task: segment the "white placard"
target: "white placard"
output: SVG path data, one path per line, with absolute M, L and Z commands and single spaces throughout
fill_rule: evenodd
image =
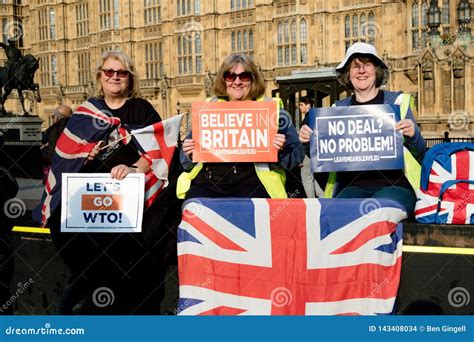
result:
M 130 174 L 121 181 L 110 178 L 110 173 L 63 173 L 62 178 L 61 232 L 109 232 L 113 233 L 134 232 L 141 232 L 144 200 L 144 173 Z

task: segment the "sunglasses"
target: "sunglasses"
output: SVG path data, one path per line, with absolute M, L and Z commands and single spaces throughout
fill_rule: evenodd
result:
M 224 78 L 226 82 L 233 82 L 235 81 L 238 76 L 241 82 L 248 82 L 253 80 L 253 76 L 251 72 L 245 71 L 238 74 L 232 72 L 228 72 L 224 73 Z
M 127 70 L 120 70 L 106 69 L 102 69 L 102 71 L 106 77 L 113 77 L 115 74 L 116 73 L 119 78 L 125 78 L 129 75 L 129 71 Z

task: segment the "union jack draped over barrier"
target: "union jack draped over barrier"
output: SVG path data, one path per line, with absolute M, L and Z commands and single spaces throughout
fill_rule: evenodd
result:
M 109 115 L 99 99 L 91 98 L 78 107 L 58 141 L 53 158 L 51 168 L 45 183 L 45 192 L 41 202 L 35 213 L 35 218 L 39 220 L 45 225 L 50 215 L 57 207 L 61 200 L 61 173 L 72 173 L 80 171 L 89 153 L 99 141 L 107 140 L 111 131 L 116 127 L 124 143 L 130 143 L 133 137 L 128 134 L 131 128 L 121 124 L 120 119 Z M 132 130 L 135 139 L 144 156 L 149 160 L 152 170 L 145 175 L 145 205 L 149 206 L 167 184 L 167 173 L 177 142 L 182 115 L 140 129 Z M 37 215 L 40 208 L 41 214 Z
M 393 311 L 400 279 L 402 238 L 402 227 L 400 221 L 408 216 L 400 205 L 390 200 L 360 199 L 285 199 L 209 199 L 199 198 L 186 201 L 178 234 L 179 287 L 180 295 L 178 310 L 183 315 L 349 315 L 388 314 Z

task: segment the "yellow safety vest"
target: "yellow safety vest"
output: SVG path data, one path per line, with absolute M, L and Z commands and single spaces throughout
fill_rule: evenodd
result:
M 421 175 L 421 166 L 406 147 L 404 147 L 404 173 L 407 179 L 415 192 L 419 189 L 420 185 Z M 400 105 L 400 113 L 401 119 L 405 119 L 409 106 L 413 111 L 414 103 L 414 99 L 411 95 L 407 94 L 400 94 L 394 103 Z M 330 172 L 328 178 L 324 193 L 324 198 L 330 198 L 334 197 L 334 190 L 337 178 L 336 172 Z
M 254 163 L 256 173 L 260 181 L 271 198 L 287 198 L 287 194 L 285 188 L 286 175 L 284 170 L 270 170 L 268 163 Z M 177 198 L 184 199 L 188 190 L 190 189 L 192 180 L 195 179 L 203 167 L 203 163 L 199 162 L 188 172 L 183 172 L 179 177 L 177 183 Z M 265 101 L 272 100 L 277 102 L 277 113 L 279 113 L 282 103 L 281 99 L 277 98 L 269 98 L 261 97 L 256 100 L 259 101 Z M 217 101 L 222 102 L 227 101 L 224 99 L 218 99 Z M 276 118 L 278 123 L 278 114 Z M 211 101 L 211 99 L 207 99 L 207 101 Z

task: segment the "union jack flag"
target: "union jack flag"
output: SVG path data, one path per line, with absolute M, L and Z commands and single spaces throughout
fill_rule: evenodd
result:
M 178 311 L 181 315 L 348 315 L 387 314 L 392 313 L 400 279 L 402 235 L 402 227 L 399 222 L 407 216 L 401 205 L 389 200 L 369 200 L 377 204 L 375 209 L 364 214 L 364 199 L 212 199 L 198 198 L 186 201 L 178 233 L 178 260 L 180 297 Z
M 474 144 L 470 143 L 448 143 L 434 146 L 427 153 L 423 162 L 420 190 L 417 193 L 418 200 L 415 209 L 415 216 L 417 220 L 422 223 L 455 224 L 474 224 Z
M 63 133 L 58 140 L 52 160 L 52 165 L 45 183 L 45 191 L 40 204 L 34 211 L 34 218 L 46 225 L 47 220 L 51 214 L 58 206 L 61 200 L 61 173 L 72 173 L 79 172 L 83 166 L 89 153 L 99 141 L 107 141 L 112 131 L 116 128 L 122 142 L 126 144 L 133 140 L 129 132 L 133 128 L 122 124 L 119 118 L 110 116 L 104 105 L 99 99 L 91 98 L 78 107 L 70 119 Z M 149 206 L 167 184 L 166 178 L 167 174 L 160 165 L 164 162 L 167 171 L 170 163 L 174 149 L 177 144 L 177 139 L 179 132 L 179 125 L 181 117 L 170 119 L 171 123 L 162 122 L 142 129 L 137 129 L 132 131 L 138 144 L 145 144 L 139 147 L 152 166 L 151 171 L 145 175 L 145 207 Z M 145 135 L 146 139 L 136 138 L 141 134 Z M 161 147 L 164 153 L 160 153 L 160 143 L 165 143 Z M 148 156 L 148 147 L 153 149 Z M 170 133 L 165 129 L 174 129 Z M 175 137 L 174 146 L 171 140 Z M 146 134 L 151 131 L 151 136 Z M 158 171 L 152 170 L 157 167 Z

